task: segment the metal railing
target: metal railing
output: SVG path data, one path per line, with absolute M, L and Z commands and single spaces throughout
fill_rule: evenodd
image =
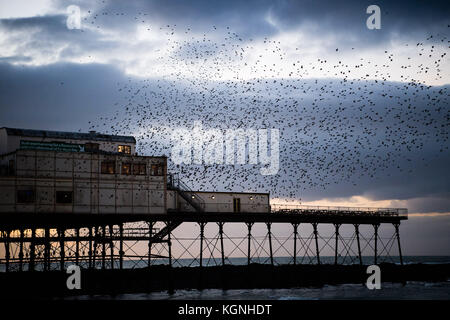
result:
M 319 206 L 297 205 L 273 204 L 271 206 L 271 212 L 278 214 L 324 214 L 352 215 L 377 216 L 396 216 L 407 217 L 409 211 L 405 208 L 387 208 L 365 207 L 355 207 L 333 206 Z

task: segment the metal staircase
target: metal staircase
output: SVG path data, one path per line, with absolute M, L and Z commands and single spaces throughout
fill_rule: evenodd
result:
M 168 181 L 168 189 L 176 190 L 181 197 L 191 206 L 195 209 L 195 211 L 200 213 L 204 212 L 205 208 L 205 203 L 203 199 L 199 195 L 193 191 L 177 177 L 170 175 Z
M 176 190 L 179 195 L 197 212 L 200 213 L 204 212 L 205 204 L 204 200 L 196 193 L 193 191 L 177 177 L 173 175 L 168 175 L 168 189 L 172 190 Z M 163 228 L 151 238 L 157 240 L 161 240 L 165 237 L 183 222 L 173 222 Z

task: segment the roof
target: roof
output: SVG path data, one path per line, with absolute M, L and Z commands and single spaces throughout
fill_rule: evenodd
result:
M 92 131 L 88 133 L 71 132 L 55 131 L 43 130 L 23 129 L 2 127 L 6 130 L 7 135 L 12 136 L 38 137 L 47 138 L 63 139 L 82 140 L 100 141 L 115 142 L 136 143 L 136 139 L 132 136 L 126 136 L 103 134 Z

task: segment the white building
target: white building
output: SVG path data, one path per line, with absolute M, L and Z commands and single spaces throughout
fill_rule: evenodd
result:
M 184 185 L 169 179 L 167 173 L 167 157 L 138 156 L 135 151 L 136 141 L 134 137 L 109 135 L 94 132 L 80 133 L 0 128 L 0 212 L 9 213 L 49 213 L 110 214 L 159 214 L 177 211 L 186 212 L 192 211 L 213 212 L 248 212 L 261 213 L 270 211 L 269 194 L 259 193 L 243 193 L 192 191 Z

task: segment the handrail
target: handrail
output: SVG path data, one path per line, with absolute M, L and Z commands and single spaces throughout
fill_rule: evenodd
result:
M 271 212 L 277 213 L 288 212 L 292 213 L 313 212 L 315 211 L 326 212 L 351 213 L 350 212 L 356 213 L 379 214 L 394 216 L 407 216 L 409 211 L 405 208 L 388 208 L 366 207 L 355 207 L 333 206 L 321 206 L 299 205 L 271 204 Z

